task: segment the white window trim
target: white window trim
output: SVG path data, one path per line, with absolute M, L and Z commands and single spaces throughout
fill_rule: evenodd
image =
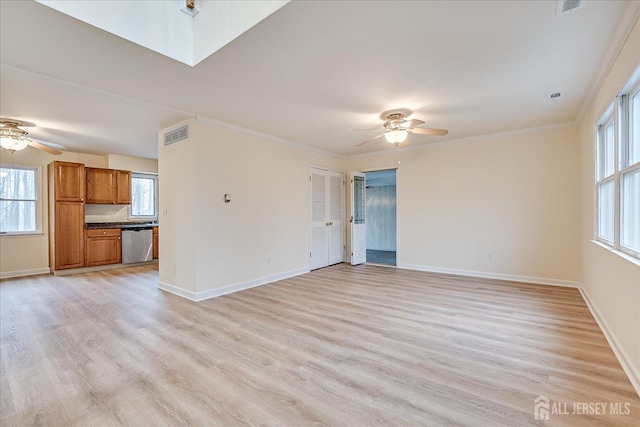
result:
M 132 194 L 132 203 L 128 205 L 128 220 L 147 220 L 158 221 L 159 204 L 158 199 L 159 194 L 158 187 L 158 173 L 136 172 L 132 172 L 131 176 L 132 180 L 135 178 L 150 178 L 154 180 L 155 200 L 155 210 L 156 214 L 149 216 L 141 216 L 133 215 L 132 211 L 133 199 Z
M 626 166 L 627 153 L 632 135 L 632 129 L 630 119 L 631 110 L 630 101 L 633 96 L 640 95 L 640 79 L 636 79 L 633 85 L 627 90 L 623 91 L 619 104 L 624 104 L 624 114 L 621 118 L 620 130 L 625 132 L 624 138 L 627 143 L 622 145 L 622 149 L 626 152 L 619 151 L 622 155 L 618 165 L 617 197 L 621 199 L 622 191 L 622 183 L 624 175 L 635 170 L 640 170 L 640 161 L 634 164 Z M 617 232 L 620 240 L 617 247 L 619 250 L 635 258 L 640 258 L 640 250 L 636 250 L 626 246 L 621 242 L 622 238 L 620 228 Z M 618 204 L 620 212 L 618 219 L 620 223 L 622 219 L 622 200 L 618 200 Z M 640 112 L 635 113 L 640 115 Z
M 42 187 L 44 178 L 43 173 L 43 169 L 41 165 L 19 164 L 0 163 L 0 167 L 6 168 L 34 170 L 36 179 L 36 187 L 35 185 L 36 197 L 35 201 L 36 207 L 35 219 L 36 221 L 36 230 L 32 231 L 6 232 L 0 233 L 0 238 L 10 237 L 25 236 L 43 235 L 44 233 L 42 229 L 43 219 L 43 202 L 42 194 L 43 196 Z
M 595 201 L 594 242 L 629 260 L 629 256 L 634 260 L 640 259 L 640 252 L 621 244 L 622 194 L 622 178 L 626 173 L 636 170 L 640 170 L 640 162 L 625 167 L 629 139 L 631 135 L 629 99 L 640 92 L 640 68 L 621 91 L 613 103 L 609 106 L 596 126 L 595 185 Z M 603 183 L 614 179 L 614 240 L 610 241 L 600 236 L 599 229 L 600 218 L 599 205 L 599 186 Z M 605 177 L 601 177 L 604 170 L 604 160 L 600 157 L 603 151 L 604 135 L 606 127 L 611 120 L 615 120 L 614 135 L 614 173 Z
M 617 134 L 614 130 L 614 171 L 611 175 L 603 176 L 606 162 L 602 157 L 604 152 L 606 127 L 615 119 L 617 110 L 612 103 L 597 124 L 596 129 L 596 154 L 595 171 L 596 181 L 595 186 L 596 212 L 594 228 L 594 240 L 598 241 L 608 246 L 615 247 L 615 242 L 616 230 L 615 219 L 617 218 L 616 211 L 617 205 L 614 200 L 614 227 L 613 234 L 614 240 L 610 240 L 600 236 L 600 186 L 609 181 L 614 180 L 614 199 L 616 193 L 615 185 L 616 177 L 616 143 L 615 139 Z

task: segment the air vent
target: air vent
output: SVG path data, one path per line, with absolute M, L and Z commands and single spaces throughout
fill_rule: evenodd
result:
M 584 7 L 586 0 L 558 0 L 557 8 L 556 13 L 557 16 L 571 12 Z
M 164 146 L 166 146 L 186 140 L 188 140 L 189 136 L 189 125 L 187 124 L 164 134 Z

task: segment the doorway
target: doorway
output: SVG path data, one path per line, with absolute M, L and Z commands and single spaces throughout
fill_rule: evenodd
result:
M 397 222 L 396 183 L 396 169 L 366 172 L 366 190 L 365 195 L 367 220 L 365 224 L 366 228 L 366 262 L 392 266 L 397 266 Z

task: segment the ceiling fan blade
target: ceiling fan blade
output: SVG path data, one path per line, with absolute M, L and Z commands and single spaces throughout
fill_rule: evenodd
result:
M 362 131 L 377 130 L 381 128 L 381 126 L 379 125 L 371 128 L 356 129 L 353 129 L 353 131 Z
M 408 120 L 400 125 L 402 126 L 400 127 L 407 128 L 412 128 L 420 125 L 425 123 L 424 121 L 416 119 L 410 119 L 412 120 Z
M 379 138 L 385 135 L 382 133 L 359 144 L 356 146 L 361 146 L 373 141 L 374 140 Z
M 49 153 L 54 155 L 58 155 L 63 154 L 61 153 L 63 152 L 53 148 L 37 142 L 27 138 L 27 143 L 32 147 Z
M 423 128 L 412 128 L 407 130 L 411 133 L 412 133 L 428 135 L 436 135 L 443 136 L 448 134 L 448 130 L 443 129 Z

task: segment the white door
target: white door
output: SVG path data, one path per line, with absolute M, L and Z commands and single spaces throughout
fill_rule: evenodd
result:
M 327 180 L 326 171 L 312 169 L 311 178 L 311 250 L 310 269 L 317 269 L 328 265 L 329 253 L 329 245 L 327 229 L 327 222 L 326 211 L 328 203 L 327 190 Z
M 328 230 L 329 238 L 328 265 L 344 262 L 344 244 L 343 205 L 344 195 L 343 191 L 344 187 L 344 174 L 336 172 L 329 172 L 329 208 L 327 213 L 329 221 Z
M 344 182 L 342 173 L 311 168 L 311 238 L 310 269 L 315 269 L 342 262 L 344 261 L 344 223 L 343 216 Z
M 351 264 L 356 265 L 366 262 L 366 227 L 365 222 L 366 212 L 366 178 L 364 173 L 356 172 L 352 172 L 351 177 L 351 216 L 350 220 L 351 224 Z

